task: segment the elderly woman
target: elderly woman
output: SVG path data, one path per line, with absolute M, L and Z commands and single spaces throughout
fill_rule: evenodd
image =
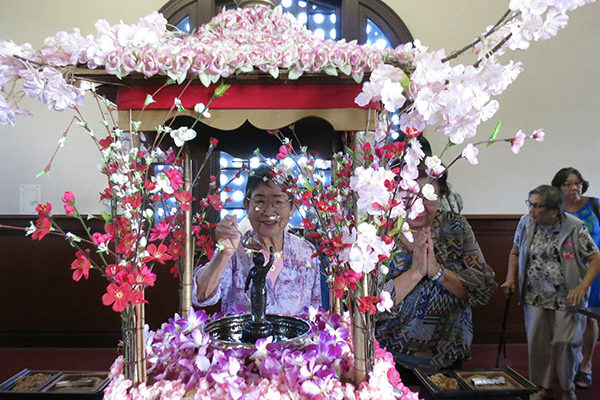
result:
M 409 242 L 400 236 L 402 252 L 395 256 L 384 286 L 392 295 L 395 304 L 390 314 L 380 314 L 376 327 L 376 336 L 380 344 L 393 354 L 398 369 L 405 384 L 417 383 L 411 370 L 418 367 L 427 370 L 436 370 L 448 368 L 461 368 L 462 360 L 469 359 L 473 333 L 471 306 L 484 305 L 489 299 L 497 286 L 494 272 L 485 261 L 471 228 L 465 218 L 449 211 L 438 210 L 438 201 L 424 200 L 424 211 L 408 222 L 414 236 L 414 242 Z M 445 174 L 433 183 L 438 198 L 448 192 Z M 429 180 L 424 171 L 420 171 L 422 176 L 418 180 L 420 187 Z
M 299 314 L 308 306 L 317 307 L 321 305 L 320 273 L 317 258 L 312 257 L 314 249 L 306 240 L 295 235 L 285 229 L 295 209 L 293 202 L 283 190 L 273 182 L 268 166 L 261 166 L 253 171 L 247 182 L 244 205 L 252 229 L 245 234 L 252 238 L 255 243 L 259 243 L 267 260 L 269 256 L 269 248 L 275 252 L 275 262 L 267 274 L 267 299 L 266 312 L 273 313 Z M 221 310 L 227 311 L 232 309 L 250 311 L 249 293 L 245 292 L 245 285 L 248 274 L 253 265 L 251 254 L 240 244 L 242 235 L 239 230 L 235 216 L 225 216 L 215 227 L 216 240 L 222 245 L 207 265 L 196 268 L 194 275 L 194 305 L 201 307 L 215 304 L 221 299 Z
M 599 202 L 598 198 L 583 196 L 590 184 L 585 180 L 577 169 L 570 167 L 559 169 L 550 183 L 561 191 L 563 202 L 562 207 L 563 211 L 575 216 L 583 221 L 596 245 L 600 248 L 600 227 Z M 592 383 L 592 361 L 595 345 L 598 340 L 598 321 L 593 318 L 587 318 L 586 328 L 584 333 L 582 353 L 583 357 L 575 377 L 575 385 L 582 388 L 590 387 Z M 587 306 L 592 307 L 600 307 L 600 274 L 594 281 L 591 286 Z
M 553 368 L 555 369 L 562 392 L 561 399 L 576 399 L 573 380 L 583 338 L 586 318 L 569 307 L 585 305 L 589 289 L 600 267 L 600 254 L 584 224 L 578 219 L 561 211 L 561 195 L 557 187 L 542 185 L 530 191 L 528 201 L 529 213 L 520 219 L 515 235 L 513 248 L 510 253 L 507 278 L 502 287 L 506 293 L 514 291 L 518 287 L 521 299 L 524 305 L 525 327 L 527 336 L 530 380 L 541 388 L 531 399 L 543 399 L 552 398 Z

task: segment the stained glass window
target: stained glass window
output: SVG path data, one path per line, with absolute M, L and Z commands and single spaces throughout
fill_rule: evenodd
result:
M 188 33 L 192 32 L 191 31 L 190 17 L 188 16 L 187 16 L 182 19 L 176 24 L 176 28 L 180 31 Z
M 366 43 L 377 48 L 381 50 L 387 47 L 391 47 L 390 41 L 380 28 L 371 20 L 367 18 L 367 24 L 365 29 L 367 35 L 367 39 Z
M 239 223 L 246 215 L 243 204 L 247 177 L 245 173 L 236 178 L 236 174 L 241 170 L 242 164 L 249 165 L 251 169 L 256 168 L 260 163 L 259 157 L 253 157 L 249 159 L 243 159 L 234 157 L 224 152 L 221 152 L 220 163 L 221 170 L 219 180 L 221 187 L 228 186 L 230 191 L 221 193 L 221 199 L 225 205 L 221 213 L 221 217 L 231 214 L 236 216 Z M 317 159 L 315 163 L 316 173 L 321 176 L 323 183 L 329 185 L 331 182 L 331 162 L 327 160 Z M 306 207 L 300 206 L 291 218 L 290 223 L 291 227 L 300 227 L 302 219 L 306 216 Z M 289 157 L 282 162 L 290 163 L 290 166 L 296 163 Z M 298 163 L 303 163 L 302 156 L 297 159 Z M 269 163 L 274 163 L 278 161 L 275 160 L 268 160 Z M 228 198 L 232 200 L 226 204 Z M 302 185 L 301 180 L 298 184 Z

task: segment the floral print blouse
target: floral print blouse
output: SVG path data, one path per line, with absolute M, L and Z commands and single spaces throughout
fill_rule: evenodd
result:
M 282 253 L 283 267 L 276 280 L 274 285 L 269 277 L 266 278 L 267 288 L 267 301 L 266 312 L 272 314 L 287 314 L 294 315 L 303 313 L 306 307 L 321 307 L 321 287 L 318 257 L 312 257 L 314 249 L 308 241 L 285 230 L 284 235 L 284 244 Z M 246 278 L 253 265 L 251 256 L 240 246 L 231 259 L 221 278 L 220 283 L 214 295 L 201 303 L 196 300 L 197 287 L 196 277 L 204 266 L 197 267 L 194 273 L 193 302 L 196 307 L 203 307 L 213 305 L 222 300 L 221 311 L 250 312 L 250 290 L 245 291 Z
M 442 286 L 425 277 L 417 285 L 400 303 L 395 305 L 391 313 L 379 313 L 376 328 L 376 337 L 380 344 L 393 354 L 395 361 L 406 368 L 420 368 L 426 370 L 435 370 L 450 366 L 460 360 L 469 359 L 473 333 L 471 306 L 482 305 L 489 300 L 497 286 L 494 272 L 485 260 L 471 228 L 465 218 L 452 212 L 438 211 L 432 230 L 436 260 L 458 276 L 468 296 L 465 301 L 459 299 Z M 400 253 L 395 258 L 383 289 L 393 293 L 393 279 L 408 270 L 411 266 L 412 258 L 410 254 Z
M 567 259 L 575 257 L 572 240 L 567 242 L 562 250 L 562 256 L 559 250 L 559 238 L 561 222 L 551 227 L 545 227 L 537 224 L 528 251 L 527 272 L 524 300 L 526 304 L 548 309 L 563 310 L 567 309 L 567 296 L 568 292 L 564 274 L 561 264 L 561 256 Z M 579 253 L 584 260 L 597 250 L 585 226 L 581 225 L 576 232 L 580 246 Z M 517 242 L 520 231 L 515 232 L 515 244 Z

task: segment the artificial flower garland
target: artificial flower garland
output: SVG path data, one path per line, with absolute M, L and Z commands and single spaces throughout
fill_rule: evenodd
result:
M 348 316 L 327 313 L 322 310 L 312 310 L 304 317 L 311 322 L 311 330 L 302 344 L 284 346 L 273 342 L 271 337 L 257 340 L 255 348 L 225 348 L 213 341 L 203 328 L 207 322 L 223 315 L 219 314 L 209 317 L 202 311 L 191 310 L 186 319 L 176 315 L 154 332 L 149 330 L 146 335 L 146 353 L 148 381 L 135 387 L 122 375 L 123 360 L 120 356 L 111 367 L 111 381 L 105 392 L 105 399 L 220 399 L 318 399 L 379 400 L 392 399 L 417 400 L 419 395 L 403 385 L 395 368 L 392 355 L 376 344 L 374 365 L 368 380 L 357 387 L 352 383 L 354 358 L 350 342 L 350 322 Z

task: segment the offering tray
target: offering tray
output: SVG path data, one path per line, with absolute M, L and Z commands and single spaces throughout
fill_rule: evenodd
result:
M 0 384 L 0 399 L 12 399 L 16 400 L 33 399 L 67 399 L 101 399 L 103 396 L 103 391 L 109 382 L 108 377 L 108 372 L 104 371 L 47 371 L 43 370 L 35 371 L 24 369 L 17 374 Z
M 516 399 L 528 399 L 530 394 L 534 393 L 538 390 L 536 386 L 512 368 L 507 367 L 503 368 L 462 370 L 448 370 L 428 372 L 416 369 L 415 373 L 422 384 L 421 395 L 428 399 L 452 399 L 475 398 Z M 440 377 L 444 383 L 455 384 L 454 388 L 443 387 L 443 383 L 437 383 Z

